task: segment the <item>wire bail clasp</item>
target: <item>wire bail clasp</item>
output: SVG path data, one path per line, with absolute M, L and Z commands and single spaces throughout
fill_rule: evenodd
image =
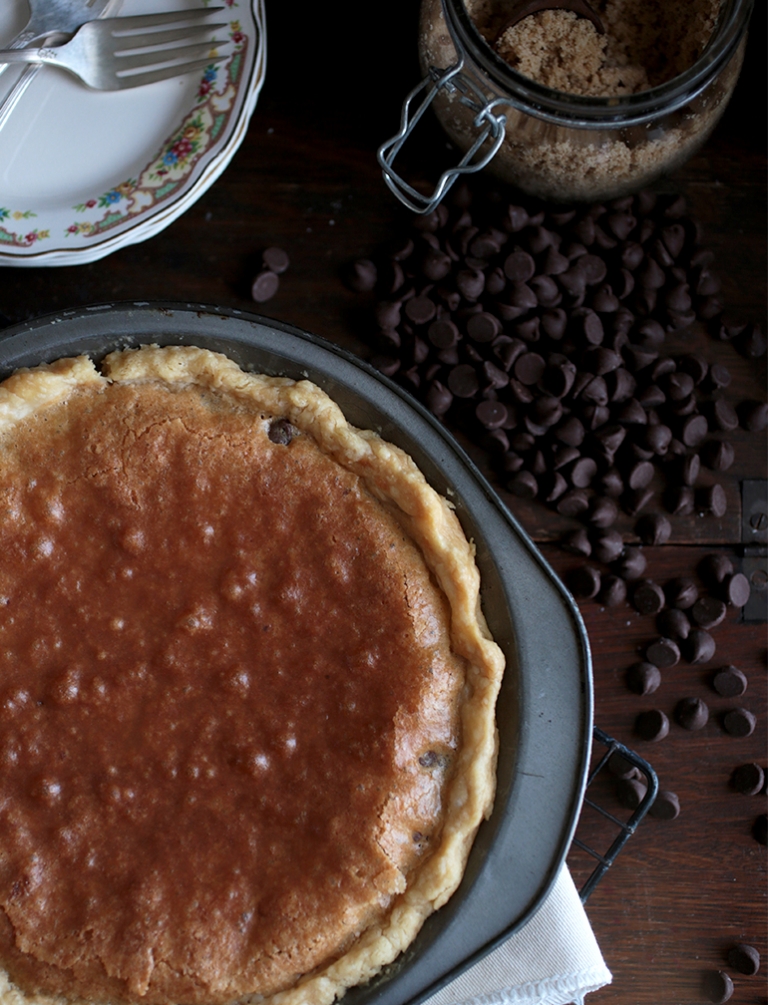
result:
M 472 80 L 462 73 L 464 62 L 463 55 L 456 64 L 444 70 L 432 67 L 427 77 L 408 94 L 403 104 L 400 131 L 380 146 L 377 155 L 387 185 L 400 201 L 415 213 L 427 214 L 433 211 L 459 176 L 479 172 L 493 159 L 505 138 L 506 118 L 504 114 L 494 114 L 494 107 L 501 102 L 497 99 L 489 102 L 486 96 Z M 459 100 L 475 113 L 474 126 L 478 131 L 478 135 L 457 166 L 444 171 L 431 195 L 425 196 L 411 186 L 394 170 L 393 161 L 427 109 L 442 89 L 451 94 L 457 90 L 461 96 Z M 415 111 L 411 115 L 411 105 L 421 92 L 432 86 Z M 477 161 L 472 160 L 489 138 L 493 144 Z

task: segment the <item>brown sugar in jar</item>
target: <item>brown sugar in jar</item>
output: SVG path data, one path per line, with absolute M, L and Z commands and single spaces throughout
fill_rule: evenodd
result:
M 533 195 L 559 203 L 614 198 L 636 191 L 685 162 L 711 133 L 730 99 L 741 67 L 752 0 L 699 0 L 679 6 L 636 0 L 604 0 L 595 4 L 607 31 L 601 36 L 590 22 L 567 11 L 543 11 L 527 17 L 491 43 L 483 35 L 483 20 L 492 8 L 491 0 L 422 0 L 418 50 L 431 105 L 449 137 L 464 155 L 461 172 L 486 168 L 497 177 Z M 460 171 L 449 169 L 431 198 L 411 199 L 384 154 L 386 143 L 379 155 L 389 184 L 404 202 L 421 212 L 431 211 Z

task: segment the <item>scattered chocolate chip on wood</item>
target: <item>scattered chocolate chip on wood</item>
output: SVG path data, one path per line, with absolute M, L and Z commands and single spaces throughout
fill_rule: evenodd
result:
M 656 742 L 665 738 L 669 734 L 670 724 L 668 718 L 662 710 L 652 709 L 640 713 L 635 720 L 634 729 L 636 734 L 640 739 L 652 742 Z
M 647 794 L 647 787 L 643 780 L 636 778 L 622 778 L 617 781 L 616 788 L 617 795 L 620 805 L 628 809 L 636 810 Z
M 749 581 L 743 573 L 735 573 L 731 575 L 726 576 L 722 583 L 723 597 L 727 604 L 737 607 L 742 608 L 748 603 L 751 592 Z
M 626 676 L 627 685 L 631 691 L 639 695 L 646 695 L 655 692 L 661 684 L 661 674 L 659 668 L 653 664 L 645 661 L 639 661 L 628 668 Z
M 597 598 L 599 602 L 609 607 L 617 606 L 625 601 L 627 597 L 627 589 L 626 582 L 619 576 L 609 574 L 602 577 L 600 589 Z
M 668 608 L 659 613 L 656 620 L 656 625 L 662 636 L 679 640 L 684 640 L 688 638 L 691 628 L 690 622 L 685 612 L 676 608 Z
M 731 664 L 723 667 L 715 673 L 712 683 L 715 691 L 721 696 L 730 698 L 742 696 L 746 691 L 748 682 L 746 675 L 740 670 Z
M 708 630 L 717 626 L 725 620 L 727 609 L 725 603 L 718 598 L 710 595 L 705 595 L 697 600 L 691 609 L 691 616 L 695 624 L 700 628 Z
M 680 806 L 679 799 L 676 793 L 668 790 L 659 790 L 658 794 L 649 809 L 649 814 L 655 818 L 665 820 L 671 820 L 676 818 L 680 812 Z
M 675 719 L 678 724 L 687 730 L 696 731 L 703 728 L 709 720 L 709 709 L 705 702 L 699 698 L 693 697 L 686 697 L 679 701 L 675 709 Z
M 289 268 L 290 262 L 289 256 L 283 248 L 272 246 L 262 252 L 262 265 L 267 269 L 278 275 L 283 274 Z
M 641 778 L 642 774 L 637 766 L 632 763 L 629 759 L 625 757 L 618 751 L 614 751 L 611 755 L 607 763 L 608 771 L 615 777 L 619 779 L 634 778 Z
M 753 835 L 758 842 L 764 846 L 768 844 L 768 817 L 765 813 L 761 814 L 755 819 L 752 830 Z
M 734 737 L 742 738 L 751 735 L 755 728 L 756 724 L 756 716 L 750 711 L 743 708 L 737 708 L 726 712 L 723 716 L 722 721 L 723 727 L 728 734 Z
M 671 538 L 671 525 L 669 519 L 662 514 L 647 514 L 640 519 L 637 524 L 635 529 L 643 544 L 656 546 L 665 544 Z
M 679 577 L 666 584 L 664 590 L 666 601 L 670 607 L 676 608 L 682 610 L 686 610 L 692 607 L 697 601 L 699 594 L 698 588 L 694 580 L 689 577 Z
M 601 584 L 601 576 L 599 570 L 592 566 L 584 565 L 572 570 L 566 575 L 566 583 L 576 599 L 590 599 L 598 595 Z
M 651 580 L 646 579 L 640 581 L 634 588 L 632 595 L 632 603 L 638 613 L 648 615 L 656 615 L 665 607 L 665 595 L 663 589 L 657 584 Z
M 268 301 L 277 293 L 280 283 L 278 275 L 270 269 L 263 269 L 255 278 L 252 283 L 251 292 L 252 299 L 256 302 L 260 303 Z
M 738 943 L 730 948 L 727 955 L 728 962 L 731 967 L 739 973 L 749 976 L 755 975 L 759 971 L 760 963 L 760 953 L 756 948 L 748 944 L 742 943 Z
M 716 645 L 712 636 L 703 629 L 693 627 L 684 643 L 683 653 L 688 663 L 695 665 L 706 663 L 712 659 L 716 650 Z
M 662 637 L 647 645 L 645 652 L 646 660 L 661 669 L 667 669 L 677 665 L 681 656 L 680 649 L 674 640 Z
M 734 990 L 733 980 L 722 970 L 706 972 L 703 977 L 703 989 L 707 999 L 713 1005 L 722 1005 L 730 999 Z
M 747 763 L 737 767 L 733 772 L 731 776 L 731 786 L 738 792 L 745 795 L 757 795 L 762 791 L 765 784 L 765 771 L 758 763 Z
M 723 553 L 715 552 L 707 555 L 701 560 L 698 571 L 703 581 L 713 589 L 719 588 L 734 571 L 733 562 Z

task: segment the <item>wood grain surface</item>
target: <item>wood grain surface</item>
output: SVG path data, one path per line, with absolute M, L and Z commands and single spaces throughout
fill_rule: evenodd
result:
M 77 305 L 137 299 L 191 301 L 251 310 L 307 329 L 364 356 L 369 353 L 370 301 L 347 290 L 338 277 L 345 264 L 382 246 L 405 229 L 409 218 L 383 184 L 375 158 L 376 147 L 396 130 L 402 97 L 417 81 L 416 4 L 398 0 L 374 9 L 375 28 L 362 24 L 361 7 L 344 1 L 307 9 L 276 3 L 268 9 L 268 66 L 266 83 L 241 149 L 221 178 L 186 214 L 153 239 L 121 250 L 94 264 L 60 268 L 0 268 L 0 312 L 9 324 Z M 766 765 L 766 623 L 744 623 L 735 608 L 713 632 L 718 650 L 709 664 L 668 669 L 658 692 L 642 699 L 626 688 L 625 671 L 656 633 L 652 617 L 638 615 L 628 604 L 608 610 L 589 600 L 581 605 L 594 656 L 596 724 L 652 762 L 663 788 L 678 793 L 682 810 L 675 821 L 646 819 L 588 901 L 588 913 L 615 981 L 589 999 L 597 1005 L 690 1005 L 706 1001 L 701 982 L 705 970 L 726 969 L 735 980 L 734 1004 L 766 1002 L 766 849 L 751 833 L 756 816 L 766 811 L 766 795 L 741 796 L 728 785 L 733 768 L 748 761 Z M 759 3 L 741 81 L 722 122 L 704 148 L 680 172 L 658 184 L 659 191 L 683 193 L 713 252 L 727 306 L 735 316 L 766 326 L 766 120 L 765 4 Z M 742 561 L 741 481 L 766 478 L 766 435 L 735 431 L 736 461 L 724 478 L 729 507 L 722 521 L 696 513 L 676 520 L 670 545 L 646 549 L 649 575 L 659 583 L 694 571 L 701 556 L 714 548 Z M 575 563 L 555 542 L 572 524 L 539 504 L 509 497 L 475 444 L 461 440 L 560 575 Z M 733 374 L 729 400 L 766 399 L 766 358 L 752 362 L 698 328 L 678 347 L 726 364 Z M 668 737 L 657 744 L 640 741 L 633 731 L 638 712 L 655 706 L 672 717 L 679 698 L 702 697 L 712 712 L 706 728 L 692 733 L 673 723 Z M 281 245 L 292 259 L 275 298 L 259 308 L 250 300 L 250 287 L 264 247 Z M 430 121 L 403 161 L 412 178 L 429 178 L 445 152 L 446 140 Z M 749 677 L 748 691 L 737 702 L 718 697 L 711 685 L 713 670 L 725 664 L 735 664 Z M 753 943 L 763 955 L 764 967 L 754 978 L 729 971 L 725 954 L 734 942 Z M 727 735 L 721 725 L 722 712 L 738 702 L 757 716 L 755 733 L 740 740 Z M 602 817 L 585 810 L 579 832 L 593 848 L 606 848 L 613 836 Z M 601 775 L 594 794 L 618 813 L 613 781 Z M 592 868 L 580 851 L 569 858 L 578 881 Z M 634 521 L 625 516 L 617 526 L 632 541 Z

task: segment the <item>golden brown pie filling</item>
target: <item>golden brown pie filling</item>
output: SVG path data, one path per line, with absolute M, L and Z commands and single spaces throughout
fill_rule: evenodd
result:
M 492 802 L 495 747 L 493 712 L 503 661 L 481 618 L 473 553 L 448 505 L 429 488 L 409 457 L 372 434 L 349 427 L 337 407 L 314 385 L 246 374 L 224 357 L 197 348 L 152 348 L 113 354 L 98 371 L 85 357 L 21 372 L 0 387 L 0 1003 L 14 1005 L 57 996 L 103 1002 L 224 1003 L 256 995 L 281 1001 L 327 1003 L 392 960 L 459 883 L 473 833 Z

